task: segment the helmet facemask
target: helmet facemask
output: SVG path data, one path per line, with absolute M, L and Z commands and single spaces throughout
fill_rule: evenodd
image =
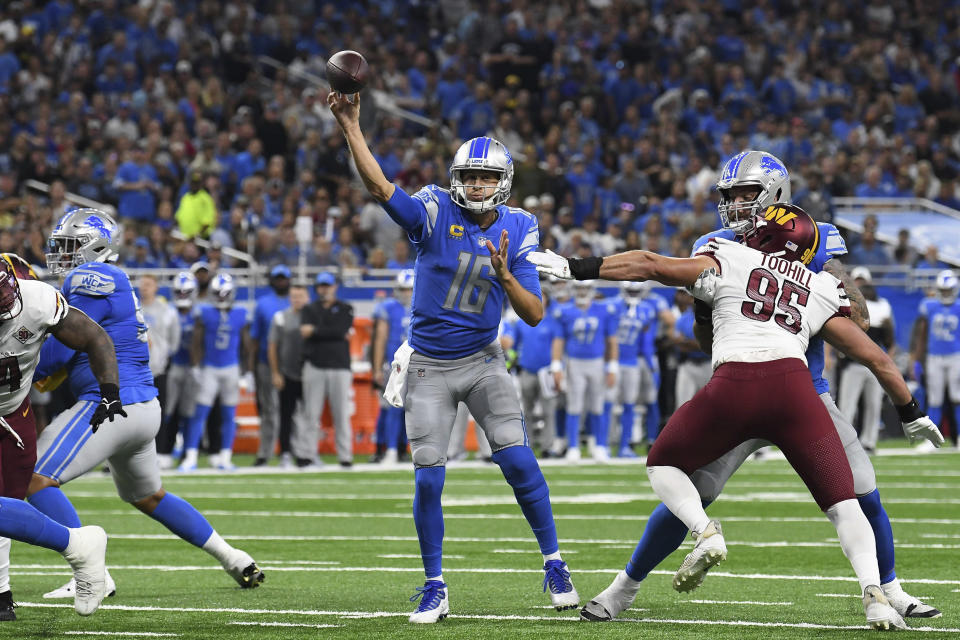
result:
M 0 270 L 0 321 L 4 321 L 12 319 L 19 315 L 23 308 L 22 297 L 19 286 L 18 280 L 10 267 L 4 262 L 2 270 Z
M 593 303 L 595 296 L 595 287 L 591 282 L 587 281 L 573 283 L 573 297 L 576 305 L 582 307 L 586 307 Z

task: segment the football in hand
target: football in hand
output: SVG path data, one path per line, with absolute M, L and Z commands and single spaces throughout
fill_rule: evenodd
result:
M 343 94 L 353 94 L 358 92 L 366 85 L 368 73 L 368 64 L 362 54 L 352 50 L 344 50 L 333 55 L 327 60 L 326 67 L 327 79 L 332 89 Z

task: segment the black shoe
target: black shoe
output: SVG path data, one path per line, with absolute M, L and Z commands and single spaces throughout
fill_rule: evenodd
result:
M 340 461 L 339 463 L 341 467 L 346 468 L 350 468 L 354 465 L 352 461 Z
M 411 454 L 405 450 L 398 453 L 398 462 L 411 462 Z
M 12 596 L 12 591 L 9 590 L 0 594 L 0 621 L 12 621 L 16 620 L 16 615 L 14 609 L 16 605 L 13 601 Z
M 305 458 L 296 458 L 296 466 L 301 468 L 310 466 L 314 464 L 313 460 Z
M 383 458 L 383 454 L 379 453 L 377 453 L 369 457 L 368 462 L 373 463 L 379 463 L 381 462 Z
M 268 462 L 267 458 L 257 457 L 254 462 L 252 466 L 255 467 L 260 467 L 267 466 Z

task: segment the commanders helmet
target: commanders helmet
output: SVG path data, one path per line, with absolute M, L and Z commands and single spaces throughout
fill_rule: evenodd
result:
M 936 277 L 936 286 L 940 300 L 946 304 L 952 304 L 957 298 L 958 290 L 960 290 L 960 281 L 952 270 L 946 269 L 939 272 Z
M 46 257 L 48 267 L 53 274 L 62 274 L 86 262 L 115 262 L 119 256 L 121 237 L 120 227 L 109 215 L 96 209 L 87 208 L 70 211 L 61 218 L 50 235 Z
M 6 259 L 0 262 L 0 321 L 10 320 L 18 315 L 22 311 L 23 305 L 18 278 L 13 265 Z
M 748 229 L 751 223 L 751 217 L 765 210 L 775 203 L 789 202 L 791 197 L 790 179 L 785 165 L 776 157 L 766 152 L 753 150 L 748 150 L 740 153 L 727 161 L 722 170 L 716 187 L 720 195 L 718 210 L 724 227 L 741 234 Z M 755 186 L 760 190 L 755 199 L 746 202 L 734 203 L 730 190 L 742 186 Z
M 14 253 L 2 253 L 0 256 L 13 270 L 17 278 L 24 280 L 38 280 L 39 276 L 30 264 L 26 260 Z
M 214 305 L 219 309 L 227 309 L 231 307 L 236 295 L 236 290 L 233 278 L 231 275 L 224 273 L 218 273 L 212 280 L 210 284 L 210 291 L 214 301 Z
M 480 213 L 505 203 L 510 195 L 514 170 L 511 154 L 505 145 L 491 137 L 478 137 L 465 142 L 456 152 L 450 168 L 451 197 L 456 204 L 474 213 Z M 500 174 L 496 187 L 485 188 L 493 193 L 484 192 L 485 198 L 479 201 L 470 200 L 467 196 L 467 189 L 462 180 L 462 173 L 471 170 L 491 171 Z
M 805 265 L 809 265 L 818 250 L 820 238 L 819 227 L 813 219 L 798 206 L 790 204 L 779 204 L 768 207 L 764 213 L 756 215 L 750 220 L 750 226 L 743 234 L 743 244 L 764 253 L 790 261 L 798 261 Z
M 194 275 L 188 271 L 181 271 L 175 277 L 173 281 L 172 287 L 174 302 L 174 306 L 180 309 L 186 309 L 192 307 L 195 302 L 198 290 L 198 283 Z

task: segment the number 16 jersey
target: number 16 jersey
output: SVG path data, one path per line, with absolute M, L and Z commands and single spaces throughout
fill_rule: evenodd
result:
M 716 262 L 716 267 L 705 271 L 690 289 L 693 296 L 711 305 L 713 326 L 712 364 L 714 369 L 725 362 L 763 362 L 786 358 L 796 358 L 806 362 L 805 353 L 811 336 L 816 334 L 828 320 L 837 315 L 850 316 L 849 302 L 841 282 L 827 272 L 814 273 L 799 262 L 788 262 L 726 239 L 712 239 L 696 251 L 695 255 L 707 255 Z

